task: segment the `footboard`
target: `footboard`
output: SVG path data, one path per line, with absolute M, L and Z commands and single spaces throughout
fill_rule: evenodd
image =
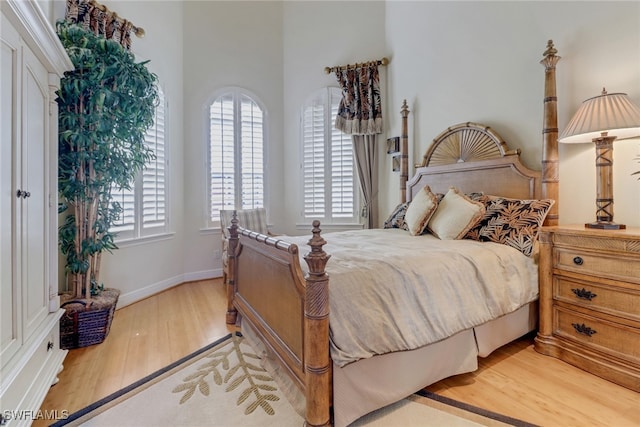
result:
M 235 323 L 238 314 L 251 325 L 272 355 L 304 393 L 306 400 L 306 423 L 310 426 L 330 425 L 331 385 L 331 368 L 329 352 L 329 306 L 328 277 L 324 271 L 329 256 L 321 249 L 326 242 L 320 235 L 320 222 L 314 221 L 313 236 L 309 241 L 312 250 L 304 257 L 309 267 L 309 273 L 305 276 L 300 266 L 298 246 L 282 240 L 239 227 L 235 216 L 230 227 L 229 252 L 228 304 L 227 323 Z

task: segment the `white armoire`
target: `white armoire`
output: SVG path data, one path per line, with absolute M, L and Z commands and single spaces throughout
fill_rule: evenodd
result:
M 1 0 L 0 47 L 0 340 L 0 413 L 6 425 L 31 425 L 50 386 L 54 384 L 66 353 L 59 346 L 59 319 L 65 311 L 60 308 L 58 292 L 57 205 L 57 149 L 58 133 L 56 91 L 63 73 L 73 67 L 52 26 L 36 1 L 20 0 Z

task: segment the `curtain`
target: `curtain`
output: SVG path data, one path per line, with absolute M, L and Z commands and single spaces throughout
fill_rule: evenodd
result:
M 378 181 L 377 158 L 377 152 L 376 145 L 377 135 L 352 135 L 354 152 L 358 174 L 360 185 L 364 198 L 363 216 L 367 217 L 367 228 L 375 228 L 378 223 Z
M 335 71 L 338 82 L 342 90 L 343 98 L 340 103 L 335 124 L 336 128 L 347 134 L 366 135 L 382 133 L 382 120 L 379 75 L 377 62 L 368 64 L 349 69 L 339 69 Z
M 130 50 L 131 44 L 131 32 L 133 28 L 133 24 L 114 13 L 107 10 L 91 0 L 67 0 L 65 20 L 69 22 L 77 24 L 99 36 L 115 41 L 120 44 L 128 50 Z
M 373 228 L 377 226 L 378 208 L 377 138 L 377 134 L 383 132 L 378 62 L 373 62 L 352 68 L 336 69 L 336 76 L 342 90 L 343 98 L 340 103 L 335 123 L 335 128 L 352 136 L 354 151 L 361 189 L 365 204 L 363 208 L 362 216 L 367 218 L 367 228 Z

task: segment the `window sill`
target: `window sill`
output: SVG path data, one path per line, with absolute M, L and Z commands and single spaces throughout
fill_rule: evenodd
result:
M 163 233 L 157 234 L 135 238 L 129 238 L 121 240 L 116 240 L 115 243 L 119 248 L 130 247 L 155 242 L 172 239 L 176 232 L 167 232 Z

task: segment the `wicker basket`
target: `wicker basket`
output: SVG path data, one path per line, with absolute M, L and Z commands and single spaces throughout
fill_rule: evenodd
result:
M 103 342 L 109 332 L 120 291 L 116 289 L 105 289 L 97 296 L 89 300 L 79 299 L 72 299 L 65 301 L 65 298 L 71 298 L 67 295 L 63 295 L 61 307 L 65 308 L 66 312 L 62 317 L 60 321 L 60 347 L 63 349 L 70 349 L 89 346 Z

